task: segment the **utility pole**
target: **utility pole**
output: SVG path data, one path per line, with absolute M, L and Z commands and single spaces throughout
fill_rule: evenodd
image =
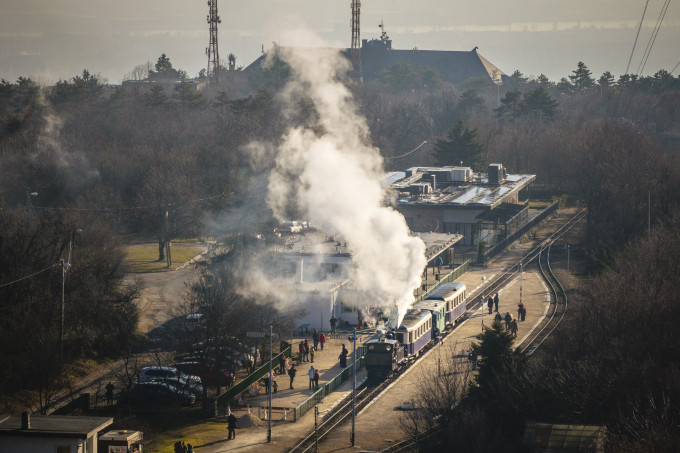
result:
M 272 366 L 273 358 L 273 342 L 272 338 L 273 330 L 271 324 L 269 330 L 270 345 L 269 378 L 268 407 L 268 427 L 267 442 L 271 442 L 272 416 L 272 400 L 273 378 Z
M 354 446 L 355 444 L 355 435 L 356 397 L 356 340 L 357 342 L 356 333 L 356 327 L 353 330 L 353 375 L 352 398 L 352 422 L 351 441 L 351 445 Z

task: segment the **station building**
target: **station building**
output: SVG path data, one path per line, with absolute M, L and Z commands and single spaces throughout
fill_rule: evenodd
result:
M 283 294 L 294 300 L 294 306 L 302 310 L 303 314 L 297 322 L 302 331 L 314 329 L 330 330 L 329 320 L 333 314 L 340 320 L 353 325 L 357 323 L 361 312 L 366 313 L 380 304 L 355 287 L 353 283 L 355 269 L 350 251 L 342 237 L 328 235 L 323 232 L 309 229 L 290 233 L 285 236 L 285 245 L 276 247 L 271 250 L 267 259 L 272 283 Z M 415 233 L 426 244 L 426 256 L 429 266 L 446 266 L 454 261 L 453 246 L 462 239 L 462 235 L 435 233 Z
M 414 167 L 402 172 L 394 172 L 385 176 L 381 183 L 393 193 L 394 208 L 403 214 L 410 229 L 415 232 L 427 232 L 463 235 L 459 245 L 478 245 L 482 240 L 489 248 L 515 231 L 529 220 L 528 203 L 520 201 L 520 192 L 535 180 L 536 176 L 529 174 L 508 174 L 501 164 L 490 164 L 486 174 L 475 174 L 470 167 L 447 166 L 443 167 Z

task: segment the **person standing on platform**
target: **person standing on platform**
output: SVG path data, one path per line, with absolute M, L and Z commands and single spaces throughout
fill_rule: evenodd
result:
M 312 335 L 312 340 L 314 349 L 318 349 L 319 337 L 318 331 L 315 329 L 314 328 Z
M 506 331 L 510 329 L 510 324 L 512 320 L 512 317 L 509 312 L 506 312 L 506 314 L 504 318 Z
M 299 351 L 298 360 L 298 364 L 304 361 L 304 354 L 305 352 L 304 341 L 300 341 L 299 346 L 298 344 Z
M 310 358 L 309 359 L 310 345 L 307 338 L 304 341 L 304 357 L 306 362 L 309 362 Z
M 279 374 L 281 375 L 285 373 L 286 363 L 286 358 L 284 354 L 282 352 L 279 358 Z
M 111 381 L 109 381 L 105 388 L 106 390 L 106 396 L 108 406 L 113 404 L 113 392 L 115 387 L 114 386 Z
M 493 309 L 493 298 L 491 297 L 490 296 L 487 302 L 488 312 L 490 314 L 491 314 Z
M 316 352 L 316 348 L 315 347 L 311 347 L 310 350 L 310 357 L 311 363 L 314 363 L 314 357 Z
M 341 368 L 345 368 L 347 365 L 347 359 L 348 351 L 345 346 L 345 344 L 342 344 L 342 348 L 341 352 L 339 356 L 340 364 Z
M 317 368 L 315 371 L 314 377 L 314 381 L 315 389 L 318 389 L 319 385 L 319 378 L 320 376 L 319 371 Z
M 510 324 L 510 332 L 512 333 L 513 337 L 516 337 L 517 335 L 518 328 L 517 321 L 514 319 L 513 319 Z
M 237 420 L 233 413 L 232 413 L 228 416 L 227 420 L 228 426 L 228 440 L 235 439 L 235 430 L 237 427 Z
M 308 372 L 309 382 L 309 389 L 314 389 L 314 378 L 315 370 L 313 366 L 311 366 Z
M 322 349 L 323 351 L 326 340 L 326 339 L 325 335 L 323 331 L 321 331 L 319 337 L 319 342 L 321 346 L 321 351 Z
M 499 303 L 499 296 L 497 292 L 494 297 L 494 300 L 495 312 L 498 313 Z
M 290 379 L 290 389 L 293 389 L 293 382 L 296 375 L 297 370 L 295 369 L 295 365 L 291 365 L 291 367 L 288 371 L 288 372 Z
M 333 314 L 329 321 L 331 328 L 331 334 L 335 334 L 336 332 L 336 326 L 338 322 L 338 320 L 335 316 L 334 314 Z

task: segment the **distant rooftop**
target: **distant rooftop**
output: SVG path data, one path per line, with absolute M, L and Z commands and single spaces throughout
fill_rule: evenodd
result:
M 48 436 L 74 438 L 87 438 L 113 424 L 113 418 L 108 417 L 41 415 L 32 415 L 30 419 L 30 429 L 22 429 L 22 419 L 21 415 L 6 415 L 0 415 L 0 435 L 4 434 L 30 436 L 38 436 L 43 437 Z
M 398 204 L 415 206 L 468 208 L 475 209 L 484 208 L 493 209 L 499 206 L 508 198 L 535 180 L 536 175 L 526 174 L 498 174 L 495 179 L 490 180 L 489 174 L 476 174 L 468 167 L 445 166 L 447 167 L 414 167 L 402 173 L 396 172 L 386 175 L 382 182 L 398 193 Z M 433 188 L 432 175 L 436 181 Z

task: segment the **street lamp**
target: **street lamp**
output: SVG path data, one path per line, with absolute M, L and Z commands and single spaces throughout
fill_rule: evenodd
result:
M 484 302 L 483 291 L 479 291 L 482 295 L 480 298 L 480 306 L 482 313 L 481 320 L 482 334 L 484 331 L 484 316 L 485 304 Z M 482 276 L 481 278 L 482 282 L 482 286 L 484 284 L 486 280 L 486 276 Z
M 513 248 L 520 249 L 521 249 L 521 256 L 519 264 L 520 270 L 520 288 L 519 299 L 520 305 L 522 302 L 522 293 L 523 273 L 523 251 L 524 247 L 518 244 L 513 246 L 515 247 Z
M 30 187 L 27 187 L 25 193 L 26 191 L 26 205 L 27 209 L 32 211 L 33 209 L 32 203 L 31 201 L 31 197 L 37 197 L 38 193 L 34 191 L 32 192 L 31 193 Z
M 64 333 L 65 304 L 65 276 L 67 269 L 72 265 L 66 261 L 66 264 L 63 259 L 59 261 L 62 271 L 62 277 L 61 300 L 61 311 L 60 334 L 60 354 L 63 358 Z

